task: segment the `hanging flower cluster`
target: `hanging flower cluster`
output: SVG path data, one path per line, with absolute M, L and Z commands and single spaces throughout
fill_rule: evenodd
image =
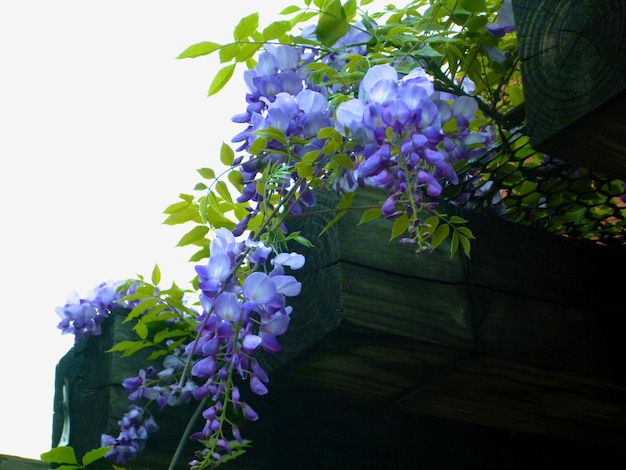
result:
M 230 230 L 218 229 L 210 245 L 210 256 L 207 263 L 195 266 L 198 277 L 199 301 L 202 308 L 201 314 L 193 320 L 197 324 L 193 339 L 174 348 L 164 359 L 160 370 L 152 366 L 140 370 L 136 376 L 125 379 L 123 385 L 130 401 L 146 400 L 155 402 L 160 410 L 168 406 L 176 406 L 194 401 L 207 403 L 202 415 L 206 423 L 190 437 L 210 444 L 210 451 L 203 454 L 207 460 L 220 460 L 222 453 L 232 453 L 232 441 L 225 435 L 228 428 L 235 442 L 243 443 L 239 428 L 232 420 L 233 415 L 238 414 L 251 421 L 258 419 L 258 414 L 241 396 L 236 380 L 247 381 L 252 394 L 266 395 L 268 375 L 253 355 L 260 350 L 273 353 L 281 351 L 278 337 L 287 331 L 292 310 L 286 303 L 286 298 L 299 295 L 302 285 L 292 276 L 286 273 L 286 269 L 299 270 L 306 262 L 302 255 L 295 253 L 276 253 L 262 242 L 252 240 L 238 241 Z M 121 463 L 131 460 L 143 446 L 128 442 L 129 431 L 123 427 L 117 440 L 103 434 L 102 443 L 115 446 L 109 455 Z
M 306 64 L 314 60 L 315 54 L 303 48 L 282 45 L 278 46 L 268 45 L 260 55 L 256 67 L 243 73 L 249 92 L 246 96 L 246 111 L 233 117 L 233 122 L 248 123 L 247 128 L 232 139 L 234 143 L 242 142 L 236 151 L 248 151 L 259 137 L 258 132 L 271 127 L 277 130 L 282 134 L 280 139 L 269 139 L 259 155 L 250 155 L 245 158 L 241 156 L 236 163 L 241 163 L 240 169 L 243 177 L 244 188 L 237 201 L 241 203 L 249 201 L 255 205 L 249 209 L 251 213 L 238 224 L 235 234 L 243 233 L 250 219 L 260 212 L 260 203 L 267 200 L 267 195 L 259 192 L 257 179 L 262 171 L 270 165 L 286 167 L 276 192 L 282 196 L 286 193 L 293 182 L 298 180 L 294 167 L 294 161 L 313 151 L 320 152 L 325 142 L 316 136 L 321 129 L 332 125 L 332 114 L 323 88 L 315 87 L 308 81 L 310 75 L 306 70 Z M 307 186 L 301 186 L 299 195 L 288 202 L 292 213 L 301 212 L 300 203 L 310 207 L 316 203 L 312 193 Z
M 467 159 L 493 141 L 493 133 L 490 127 L 474 129 L 470 126 L 478 110 L 477 102 L 469 95 L 458 96 L 434 91 L 433 81 L 422 68 L 417 68 L 400 79 L 395 68 L 387 64 L 370 67 L 361 83 L 358 97 L 341 103 L 336 112 L 335 128 L 346 137 L 362 143 L 353 154 L 356 164 L 354 179 L 361 185 L 370 184 L 386 189 L 390 195 L 382 207 L 382 213 L 390 219 L 406 213 L 410 219 L 421 207 L 426 197 L 436 197 L 442 194 L 442 185 L 459 183 L 454 167 L 455 162 Z
M 278 352 L 282 349 L 276 338 L 286 332 L 289 324 L 292 308 L 286 305 L 286 297 L 297 296 L 301 290 L 301 285 L 293 276 L 285 274 L 285 268 L 298 269 L 304 265 L 304 256 L 293 253 L 282 253 L 267 261 L 273 251 L 260 242 L 237 243 L 231 232 L 218 228 L 217 236 L 211 244 L 211 257 L 206 265 L 197 266 L 203 313 L 198 320 L 197 338 L 186 346 L 184 355 L 195 359 L 191 374 L 199 385 L 193 392 L 194 399 L 210 398 L 211 405 L 202 413 L 206 420 L 203 430 L 194 434 L 192 438 L 207 440 L 224 426 L 226 409 L 230 404 L 235 412 L 241 412 L 247 420 L 256 420 L 258 416 L 251 406 L 241 400 L 238 387 L 233 384 L 233 373 L 249 382 L 250 389 L 254 394 L 263 395 L 267 393 L 267 375 L 254 357 L 255 352 L 262 349 L 268 352 Z M 247 273 L 241 285 L 233 275 L 242 256 L 248 255 L 252 272 Z M 268 274 L 257 269 L 267 264 L 274 266 Z M 234 438 L 240 438 L 236 425 L 230 422 Z
M 131 406 L 130 410 L 117 422 L 120 427 L 120 434 L 116 437 L 106 434 L 102 434 L 101 443 L 102 447 L 114 446 L 106 455 L 107 458 L 114 459 L 117 464 L 124 465 L 144 449 L 149 434 L 158 430 L 158 426 L 152 417 L 148 415 L 143 408 L 136 406 Z
M 61 330 L 63 334 L 74 334 L 75 338 L 75 344 L 80 342 L 87 335 L 100 335 L 102 323 L 109 315 L 112 309 L 118 306 L 125 306 L 127 305 L 119 300 L 126 294 L 119 290 L 121 283 L 106 282 L 99 285 L 85 298 L 81 298 L 77 292 L 72 292 L 69 297 L 65 305 L 56 308 L 56 313 L 60 316 L 61 320 L 57 326 Z

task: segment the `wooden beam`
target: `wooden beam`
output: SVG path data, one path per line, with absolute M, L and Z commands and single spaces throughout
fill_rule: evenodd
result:
M 527 126 L 532 146 L 557 158 L 601 171 L 608 176 L 626 178 L 626 152 L 624 146 L 624 132 L 626 125 L 624 114 L 624 96 L 617 96 L 626 89 L 626 4 L 621 0 L 596 1 L 592 0 L 513 0 L 524 91 Z
M 10 455 L 0 455 L 0 470 L 36 470 L 49 469 L 50 465 L 44 462 L 36 460 L 22 458 Z

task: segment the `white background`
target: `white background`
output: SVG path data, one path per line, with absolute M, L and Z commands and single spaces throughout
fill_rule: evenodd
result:
M 164 208 L 177 200 L 179 192 L 189 192 L 201 178 L 194 169 L 207 166 L 219 169 L 219 146 L 243 128 L 230 122 L 230 117 L 244 110 L 244 88 L 240 68 L 230 85 L 217 96 L 206 98 L 208 87 L 219 66 L 216 57 L 174 60 L 187 46 L 205 40 L 229 42 L 238 19 L 259 10 L 262 26 L 277 19 L 280 9 L 299 0 L 232 0 L 226 3 L 207 0 L 0 0 L 0 313 L 0 453 L 35 458 L 50 448 L 55 365 L 72 346 L 73 337 L 60 335 L 55 307 L 63 305 L 72 289 L 84 296 L 99 282 L 150 274 L 155 262 L 161 267 L 165 285 L 174 280 L 184 286 L 193 276 L 193 265 L 186 261 L 194 249 L 173 247 L 187 228 L 162 225 Z

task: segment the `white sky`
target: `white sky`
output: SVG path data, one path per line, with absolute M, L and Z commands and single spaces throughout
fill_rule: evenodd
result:
M 231 116 L 243 110 L 245 93 L 240 74 L 235 74 L 233 86 L 217 97 L 205 98 L 211 80 L 218 67 L 214 58 L 174 60 L 187 46 L 203 40 L 228 41 L 238 18 L 259 10 L 263 25 L 278 18 L 279 9 L 294 2 L 287 0 L 263 2 L 237 0 L 224 7 L 213 1 L 97 0 L 9 0 L 0 2 L 0 208 L 1 225 L 0 260 L 2 311 L 0 334 L 2 385 L 0 389 L 0 453 L 36 458 L 50 447 L 55 364 L 72 345 L 72 337 L 60 335 L 55 307 L 64 303 L 71 289 L 84 295 L 100 281 L 130 277 L 140 273 L 148 275 L 157 261 L 167 281 L 187 282 L 193 275 L 193 266 L 186 261 L 194 249 L 173 248 L 185 229 L 162 225 L 164 207 L 176 201 L 178 193 L 191 191 L 200 178 L 194 169 L 205 166 L 219 167 L 219 146 L 242 128 L 229 122 Z

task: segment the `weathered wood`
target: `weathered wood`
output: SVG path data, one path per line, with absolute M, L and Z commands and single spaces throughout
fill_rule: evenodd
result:
M 626 384 L 612 381 L 578 376 L 542 370 L 495 358 L 479 357 L 462 363 L 430 383 L 412 391 L 397 406 L 409 412 L 415 412 L 537 435 L 580 441 L 600 442 L 626 447 Z
M 312 210 L 318 212 L 314 217 L 308 216 L 296 217 L 289 221 L 290 232 L 300 232 L 314 247 L 309 248 L 297 243 L 290 244 L 289 248 L 304 255 L 306 260 L 304 268 L 292 273 L 302 284 L 302 290 L 299 296 L 288 299 L 288 304 L 293 308 L 288 334 L 278 338 L 284 350 L 279 354 L 260 354 L 259 360 L 269 372 L 292 360 L 335 328 L 341 322 L 341 285 L 338 261 L 340 247 L 336 227 L 322 233 L 327 225 L 334 217 L 334 213 L 325 211 L 333 208 L 334 199 L 327 195 L 321 195 Z
M 609 176 L 626 178 L 626 153 L 623 142 L 624 118 L 623 112 L 625 100 L 622 92 L 626 89 L 626 6 L 622 0 L 597 1 L 593 0 L 512 0 L 517 30 L 519 55 L 521 60 L 527 124 L 532 147 L 567 161 L 602 171 Z
M 297 361 L 277 371 L 271 378 L 270 393 L 258 402 L 259 422 L 245 424 L 241 431 L 253 441 L 254 449 L 233 464 L 231 468 L 254 469 L 295 468 L 303 469 L 334 468 L 378 469 L 383 468 L 445 468 L 490 469 L 569 468 L 575 464 L 596 468 L 618 468 L 626 462 L 623 440 L 616 441 L 615 436 L 623 436 L 624 386 L 608 381 L 597 381 L 564 374 L 555 374 L 505 361 L 490 359 L 464 359 L 458 350 L 378 332 L 344 323 Z M 620 422 L 611 435 L 611 425 Z
M 359 214 L 349 214 L 307 254 L 308 271 L 297 274 L 306 289 L 294 302 L 293 327 L 281 340 L 289 359 L 282 362 L 267 361 L 272 371 L 269 395 L 254 401 L 262 423 L 245 424 L 244 435 L 256 441 L 251 454 L 265 460 L 256 463 L 254 456 L 243 460 L 245 468 L 334 468 L 329 462 L 347 462 L 363 468 L 382 468 L 390 461 L 412 469 L 420 459 L 381 451 L 370 459 L 376 464 L 369 467 L 356 455 L 354 445 L 341 441 L 341 432 L 361 438 L 367 447 L 409 445 L 398 429 L 415 439 L 424 439 L 424 425 L 484 434 L 480 449 L 489 449 L 489 438 L 512 447 L 511 434 L 555 442 L 572 453 L 572 440 L 581 441 L 580 449 L 626 449 L 626 375 L 620 362 L 626 351 L 622 337 L 625 321 L 619 296 L 621 280 L 611 274 L 626 262 L 626 253 L 529 229 L 515 224 L 465 212 L 475 236 L 470 260 L 441 250 L 418 257 L 405 246 L 389 239 L 391 222 L 382 220 L 356 227 Z M 84 358 L 76 351 L 79 366 L 73 374 L 81 409 L 106 415 L 105 423 L 113 423 L 121 413 L 110 400 L 124 401 L 118 384 L 142 364 L 128 366 L 127 358 L 99 366 L 91 359 Z M 151 439 L 153 467 L 174 449 L 176 429 L 186 418 L 181 413 Z M 276 434 L 286 422 L 281 439 L 306 439 L 298 444 L 302 454 L 279 458 Z M 369 206 L 385 198 L 381 191 L 366 188 L 355 197 L 355 206 Z M 303 228 L 310 224 L 309 238 L 319 232 L 328 219 L 317 223 L 303 218 Z M 460 461 L 473 453 L 465 441 L 457 456 Z M 334 436 L 336 449 L 327 449 L 330 435 Z M 493 461 L 482 468 L 504 468 Z M 423 455 L 434 458 L 425 447 L 418 448 Z M 517 468 L 499 456 L 505 468 Z M 369 427 L 374 437 L 366 437 L 363 430 Z
M 626 447 L 626 382 L 532 367 L 516 361 L 476 354 L 361 328 L 344 325 L 321 342 L 316 349 L 292 366 L 290 375 L 332 391 L 346 399 L 356 399 L 384 412 L 391 409 L 461 421 L 536 435 L 599 442 Z
M 31 459 L 27 459 L 9 455 L 0 455 L 0 470 L 34 470 L 49 469 L 50 465 L 44 462 Z
M 621 92 L 610 100 L 544 140 L 533 145 L 538 150 L 568 162 L 599 171 L 612 178 L 626 179 L 626 141 L 623 136 L 626 129 L 626 92 Z
M 101 434 L 105 433 L 115 436 L 119 434 L 118 420 L 127 412 L 130 404 L 121 384 L 125 378 L 136 376 L 140 368 L 145 368 L 152 363 L 146 362 L 147 352 L 140 352 L 122 359 L 119 354 L 106 352 L 115 342 L 138 339 L 131 328 L 123 322 L 128 311 L 123 308 L 115 311 L 103 326 L 103 334 L 98 337 L 91 337 L 72 348 L 60 361 L 56 370 L 52 442 L 53 447 L 57 446 L 63 430 L 63 422 L 66 415 L 63 404 L 63 385 L 67 382 L 68 390 L 70 427 L 69 432 L 69 443 L 74 449 L 79 459 L 89 450 L 99 447 Z M 134 468 L 163 468 L 163 462 L 170 458 L 196 405 L 192 404 L 163 410 L 151 410 L 160 427 L 159 432 L 153 434 L 149 440 L 146 449 L 135 463 Z M 191 456 L 197 446 L 190 442 L 185 450 Z M 178 467 L 182 469 L 189 467 L 183 462 Z M 110 464 L 103 463 L 100 467 L 109 468 Z M 160 365 L 153 361 L 153 365 Z
M 352 323 L 379 331 L 388 332 L 400 336 L 429 341 L 461 349 L 471 349 L 473 342 L 473 336 L 470 315 L 470 300 L 466 286 L 458 283 L 447 283 L 383 272 L 355 264 L 341 263 L 342 283 L 342 298 L 344 306 L 344 318 Z

